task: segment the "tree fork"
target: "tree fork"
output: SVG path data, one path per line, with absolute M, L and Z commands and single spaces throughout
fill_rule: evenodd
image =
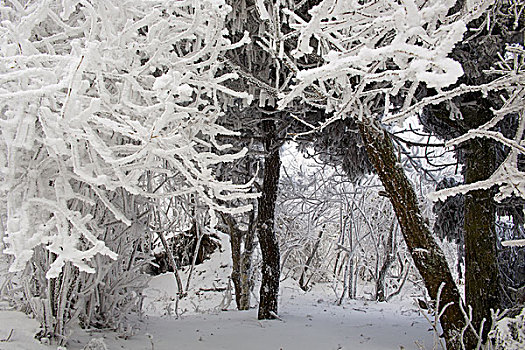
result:
M 276 132 L 276 127 L 274 121 L 268 120 L 262 121 L 262 127 L 265 134 L 265 149 L 267 153 L 264 162 L 264 172 L 262 192 L 259 202 L 257 228 L 258 235 L 262 256 L 262 280 L 260 290 L 260 300 L 258 314 L 258 319 L 273 319 L 277 317 L 280 270 L 280 255 L 278 242 L 274 229 L 275 207 L 277 197 L 278 185 L 280 174 L 280 156 L 279 147 L 275 144 Z
M 238 310 L 246 310 L 241 307 L 241 300 L 240 302 L 241 294 L 241 234 L 235 224 L 234 219 L 230 214 L 220 213 L 223 220 L 227 225 L 229 230 L 231 253 L 233 266 L 232 267 L 231 279 L 232 279 L 234 286 L 236 303 Z
M 451 303 L 445 310 L 440 318 L 440 322 L 444 333 L 447 349 L 461 349 L 461 341 L 458 336 L 464 326 L 465 321 L 459 305 L 461 297 L 447 264 L 444 254 L 424 222 L 419 208 L 416 194 L 409 180 L 403 170 L 398 164 L 398 160 L 392 142 L 387 134 L 377 122 L 364 120 L 358 123 L 359 131 L 367 151 L 368 156 L 376 171 L 389 197 L 397 217 L 403 236 L 416 266 L 423 279 L 428 292 L 431 298 L 436 299 L 441 283 L 445 283 L 440 296 L 440 313 L 444 306 Z
M 249 310 L 250 306 L 250 294 L 252 286 L 252 257 L 254 249 L 254 227 L 253 229 L 254 212 L 252 211 L 250 215 L 250 224 L 248 230 L 244 233 L 239 229 L 235 219 L 231 214 L 224 213 L 220 213 L 223 220 L 227 225 L 229 229 L 230 240 L 230 244 L 232 252 L 232 260 L 233 264 L 231 278 L 234 285 L 236 305 L 238 310 Z M 244 251 L 241 249 L 243 238 L 244 240 Z

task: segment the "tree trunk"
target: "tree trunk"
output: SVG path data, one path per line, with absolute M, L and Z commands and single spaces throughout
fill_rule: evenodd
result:
M 299 280 L 299 284 L 300 288 L 304 291 L 308 291 L 308 283 L 310 279 L 305 277 L 309 268 L 312 264 L 321 242 L 321 240 L 325 226 L 324 227 L 324 224 L 322 229 L 319 233 L 318 237 L 306 262 L 303 267 L 303 271 L 302 272 Z
M 250 295 L 253 287 L 252 270 L 252 264 L 253 254 L 255 247 L 255 240 L 254 213 L 252 210 L 250 217 L 250 224 L 248 230 L 244 236 L 244 250 L 242 253 L 240 262 L 241 274 L 240 283 L 241 281 L 240 296 L 238 306 L 239 310 L 248 310 L 250 307 Z
M 231 278 L 234 286 L 236 303 L 238 309 L 240 310 L 240 294 L 241 286 L 240 277 L 241 273 L 240 271 L 241 243 L 240 244 L 241 237 L 241 233 L 236 226 L 233 218 L 230 214 L 220 213 L 223 220 L 228 226 L 229 231 L 231 252 L 232 260 L 232 269 Z
M 440 298 L 440 312 L 447 303 L 454 303 L 447 307 L 440 319 L 441 324 L 448 349 L 459 349 L 461 345 L 457 336 L 464 324 L 464 319 L 459 305 L 461 297 L 448 266 L 444 255 L 428 228 L 423 221 L 416 194 L 409 180 L 398 162 L 393 145 L 389 137 L 377 122 L 365 121 L 359 123 L 359 130 L 369 158 L 375 169 L 389 197 L 397 217 L 403 236 L 417 268 L 423 279 L 428 292 L 432 299 L 436 299 L 440 286 L 444 283 Z
M 179 269 L 177 263 L 174 258 L 172 251 L 172 247 L 170 247 L 162 231 L 157 231 L 157 234 L 160 239 L 164 249 L 166 252 L 168 259 L 168 261 L 173 271 L 176 281 L 178 289 L 178 292 L 179 298 L 183 298 L 185 295 L 182 283 L 179 272 Z
M 472 307 L 472 324 L 479 333 L 482 321 L 486 319 L 483 329 L 483 341 L 487 340 L 487 334 L 491 324 L 491 309 L 497 310 L 500 304 L 499 293 L 499 285 L 496 244 L 497 238 L 495 230 L 495 204 L 493 198 L 493 193 L 491 189 L 472 191 L 466 194 L 465 199 L 464 239 L 465 245 L 465 294 L 466 304 Z M 465 183 L 471 183 L 486 179 L 494 172 L 495 152 L 492 142 L 485 139 L 476 139 L 468 142 L 466 156 Z M 470 337 L 467 341 L 467 348 L 475 348 L 478 340 Z M 481 120 L 479 110 L 472 119 Z M 467 122 L 469 113 L 463 113 Z
M 387 297 L 386 292 L 386 278 L 388 271 L 395 260 L 395 222 L 393 222 L 390 228 L 389 234 L 387 239 L 387 243 L 385 249 L 385 258 L 376 280 L 376 291 L 375 300 L 382 302 L 386 301 Z
M 234 218 L 229 214 L 221 213 L 224 222 L 228 225 L 233 266 L 231 278 L 234 285 L 236 305 L 238 310 L 248 310 L 250 307 L 250 296 L 252 284 L 252 257 L 254 249 L 254 232 L 252 223 L 247 232 L 243 233 L 239 228 Z M 253 222 L 253 210 L 251 213 L 250 222 Z M 242 241 L 244 237 L 244 251 L 242 251 Z
M 280 156 L 279 147 L 275 144 L 276 132 L 276 127 L 273 121 L 266 120 L 262 122 L 265 135 L 265 149 L 267 153 L 264 163 L 264 174 L 262 190 L 262 194 L 259 200 L 257 229 L 262 256 L 262 280 L 260 290 L 260 299 L 258 315 L 258 319 L 273 319 L 277 317 L 280 270 L 280 255 L 278 242 L 274 229 L 274 217 L 280 171 Z

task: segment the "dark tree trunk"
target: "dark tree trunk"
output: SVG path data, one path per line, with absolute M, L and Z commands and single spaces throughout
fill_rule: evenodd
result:
M 483 340 L 486 341 L 487 334 L 491 324 L 491 309 L 497 310 L 500 305 L 496 242 L 497 238 L 495 230 L 495 204 L 493 198 L 493 193 L 491 189 L 470 191 L 465 197 L 464 239 L 465 243 L 465 292 L 466 304 L 472 306 L 472 323 L 476 330 L 480 330 L 482 320 L 486 319 L 483 329 Z M 467 144 L 465 178 L 465 183 L 471 183 L 487 179 L 494 172 L 495 158 L 495 152 L 493 143 L 486 139 L 474 139 Z M 483 120 L 482 112 L 477 109 L 473 111 L 461 111 L 467 123 L 471 118 L 475 123 L 482 124 Z M 475 348 L 478 339 L 468 338 L 466 344 L 467 348 Z
M 278 301 L 280 270 L 280 255 L 278 242 L 274 229 L 274 217 L 280 171 L 280 157 L 279 146 L 275 143 L 276 135 L 276 127 L 273 121 L 266 120 L 262 122 L 265 135 L 265 149 L 267 153 L 264 163 L 264 176 L 261 196 L 259 200 L 257 228 L 258 235 L 262 256 L 262 280 L 260 290 L 260 299 L 258 315 L 258 319 L 272 319 L 276 318 L 278 310 Z
M 439 287 L 444 283 L 440 298 L 440 309 L 448 303 L 454 303 L 447 307 L 440 319 L 441 324 L 448 349 L 460 349 L 460 343 L 456 336 L 464 324 L 464 319 L 459 306 L 461 299 L 459 292 L 449 269 L 444 255 L 428 228 L 423 221 L 416 194 L 403 169 L 399 166 L 394 147 L 389 137 L 378 123 L 367 121 L 359 123 L 359 130 L 370 160 L 374 167 L 389 197 L 397 217 L 403 236 L 417 268 L 423 279 L 428 292 L 432 299 L 437 299 Z

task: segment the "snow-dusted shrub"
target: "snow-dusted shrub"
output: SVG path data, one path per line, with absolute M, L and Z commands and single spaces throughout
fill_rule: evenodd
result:
M 513 317 L 505 317 L 496 323 L 496 328 L 488 334 L 493 341 L 496 349 L 522 349 L 525 343 L 525 308 L 521 312 L 521 313 L 512 318 Z
M 135 195 L 155 196 L 141 186 L 140 180 L 146 170 L 171 175 L 181 174 L 185 181 L 181 181 L 176 192 L 170 194 L 197 193 L 210 207 L 216 207 L 211 198 L 229 199 L 226 191 L 239 189 L 229 184 L 214 182 L 210 166 L 218 162 L 234 159 L 240 154 L 219 156 L 208 150 L 226 148 L 216 143 L 215 136 L 229 132 L 216 125 L 215 120 L 220 111 L 217 106 L 217 90 L 228 90 L 220 84 L 234 76 L 217 74 L 219 53 L 230 46 L 223 34 L 223 21 L 229 7 L 219 1 L 180 2 L 162 1 L 139 1 L 124 5 L 107 1 L 50 1 L 28 3 L 25 8 L 3 7 L 2 68 L 2 121 L 4 190 L 8 192 L 7 252 L 16 256 L 11 271 L 21 270 L 31 256 L 31 249 L 44 242 L 57 257 L 48 273 L 48 277 L 56 277 L 65 262 L 70 261 L 82 271 L 94 272 L 87 262 L 97 254 L 115 257 L 89 226 L 90 216 L 83 216 L 67 202 L 72 201 L 92 205 L 94 200 L 76 191 L 71 182 L 80 182 L 94 193 L 118 219 L 130 226 L 134 220 L 109 201 L 107 193 L 121 187 Z M 75 246 L 82 238 L 91 243 L 90 249 L 80 252 Z
M 228 200 L 244 196 L 244 187 L 214 180 L 213 165 L 241 157 L 244 152 L 228 153 L 228 145 L 218 144 L 216 136 L 231 133 L 214 122 L 221 113 L 217 96 L 219 92 L 245 98 L 222 85 L 236 75 L 220 73 L 219 53 L 243 42 L 233 44 L 225 37 L 224 20 L 230 9 L 222 0 L 186 1 L 151 0 L 122 2 L 107 0 L 4 1 L 0 7 L 0 112 L 1 139 L 0 148 L 0 178 L 2 182 L 2 203 L 7 212 L 6 235 L 6 252 L 14 257 L 10 272 L 22 271 L 30 260 L 39 259 L 37 264 L 49 282 L 41 281 L 35 290 L 45 291 L 46 295 L 36 295 L 51 309 L 52 325 L 59 311 L 64 321 L 74 316 L 71 303 L 82 298 L 68 299 L 75 291 L 85 296 L 101 283 L 110 275 L 119 277 L 115 281 L 126 295 L 130 290 L 124 272 L 134 275 L 134 250 L 130 249 L 144 230 L 146 204 L 133 203 L 134 197 L 144 200 L 193 193 L 201 204 L 212 210 L 220 208 L 213 199 Z M 63 328 L 54 324 L 52 332 L 63 333 Z M 167 180 L 177 178 L 176 186 Z M 102 312 L 103 306 L 90 308 Z M 122 250 L 121 244 L 130 244 Z M 51 294 L 60 291 L 57 298 Z
M 298 280 L 300 287 L 306 290 L 314 283 L 330 281 L 340 301 L 347 297 L 351 298 L 364 297 L 385 301 L 398 294 L 410 275 L 411 264 L 406 247 L 398 230 L 393 210 L 387 198 L 379 195 L 380 184 L 376 177 L 366 177 L 356 184 L 347 181 L 346 173 L 341 175 L 341 169 L 313 165 L 313 161 L 306 167 L 295 167 L 293 162 L 284 162 L 285 174 L 280 181 L 280 190 L 276 215 L 276 228 L 282 254 L 281 265 L 284 276 Z
M 94 338 L 90 340 L 83 349 L 84 350 L 108 350 L 107 346 L 104 341 L 104 338 Z

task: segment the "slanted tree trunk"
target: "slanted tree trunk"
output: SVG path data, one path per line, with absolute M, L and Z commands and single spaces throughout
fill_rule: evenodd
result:
M 497 250 L 496 246 L 497 238 L 495 230 L 495 206 L 492 189 L 472 191 L 466 194 L 465 201 L 464 237 L 465 247 L 465 294 L 466 304 L 472 307 L 472 324 L 478 332 L 485 318 L 482 335 L 485 342 L 491 325 L 491 309 L 497 310 L 500 306 L 499 291 L 499 276 L 497 262 Z M 487 179 L 493 173 L 495 165 L 495 152 L 493 142 L 486 139 L 474 139 L 467 144 L 466 157 L 465 182 L 471 183 Z M 470 111 L 463 107 L 462 112 L 465 122 L 472 122 L 476 126 L 490 119 L 490 114 L 483 119 L 483 114 L 491 113 L 490 111 L 484 112 L 477 108 Z M 472 337 L 467 339 L 466 345 L 467 349 L 474 348 L 479 340 Z
M 464 324 L 464 319 L 459 305 L 461 298 L 450 271 L 443 253 L 423 220 L 418 204 L 417 197 L 412 185 L 403 170 L 398 163 L 394 147 L 388 135 L 377 122 L 365 120 L 359 123 L 359 130 L 369 158 L 375 169 L 389 197 L 397 217 L 403 236 L 417 268 L 423 279 L 428 292 L 431 298 L 436 299 L 440 286 L 444 283 L 440 298 L 440 310 L 448 303 L 454 303 L 447 307 L 440 319 L 441 324 L 448 349 L 460 349 L 461 345 L 457 336 Z
M 320 245 L 325 226 L 324 224 L 322 229 L 319 233 L 318 237 L 306 262 L 303 267 L 303 271 L 302 272 L 299 280 L 299 284 L 300 288 L 304 291 L 308 291 L 308 284 L 311 278 L 307 278 L 306 275 L 310 266 L 312 265 L 313 261 L 318 250 Z
M 168 258 L 168 262 L 173 271 L 177 284 L 179 298 L 183 298 L 185 295 L 183 286 L 182 281 L 180 277 L 178 264 L 174 258 L 173 254 L 172 249 L 168 243 L 162 231 L 157 231 L 157 234 L 160 239 L 164 249 Z
M 277 317 L 280 270 L 280 255 L 278 242 L 274 229 L 274 221 L 275 207 L 278 189 L 278 185 L 280 174 L 280 153 L 279 148 L 275 141 L 276 137 L 276 127 L 274 121 L 266 120 L 262 122 L 265 135 L 264 145 L 266 153 L 264 164 L 264 173 L 262 191 L 261 197 L 259 199 L 257 229 L 262 256 L 262 280 L 260 290 L 260 300 L 258 314 L 258 319 L 273 319 Z

